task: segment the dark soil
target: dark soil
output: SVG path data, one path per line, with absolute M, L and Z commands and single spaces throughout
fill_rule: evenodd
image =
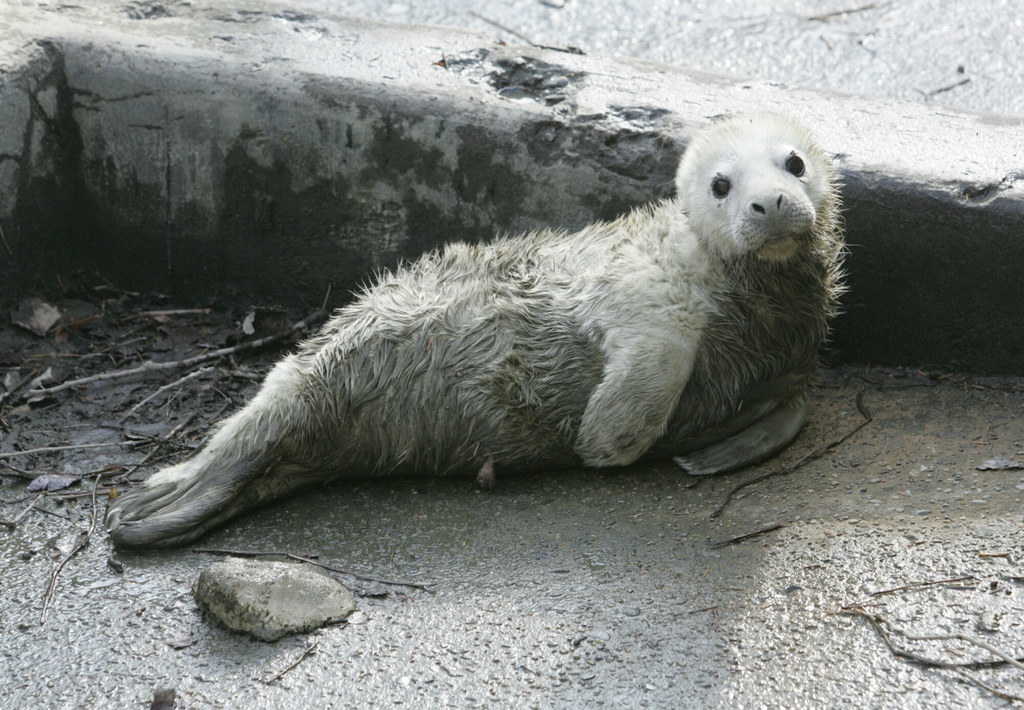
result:
M 101 286 L 76 291 L 48 304 L 38 299 L 13 307 L 8 322 L 0 327 L 0 498 L 0 521 L 14 517 L 7 505 L 36 496 L 36 489 L 50 492 L 41 507 L 59 506 L 65 501 L 91 495 L 95 476 L 100 476 L 98 495 L 115 495 L 118 489 L 132 484 L 129 478 L 138 469 L 180 458 L 201 444 L 212 424 L 244 403 L 273 363 L 301 336 L 289 332 L 294 316 L 279 308 L 241 306 L 236 303 L 214 302 L 202 308 L 179 309 L 159 295 L 134 293 Z M 286 336 L 262 348 L 246 349 L 194 365 L 90 382 L 51 393 L 46 390 L 68 381 L 128 371 L 147 363 L 182 362 L 221 349 L 232 348 L 279 333 Z M 30 329 L 32 308 L 41 313 L 61 314 L 42 336 Z

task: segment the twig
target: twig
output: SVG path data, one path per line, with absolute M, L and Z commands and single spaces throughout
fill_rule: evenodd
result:
M 28 391 L 28 396 L 36 396 L 54 394 L 76 386 L 101 381 L 125 379 L 162 371 L 189 367 L 240 352 L 256 349 L 286 338 L 306 328 L 314 322 L 326 316 L 326 309 L 321 307 L 304 319 L 294 324 L 290 329 L 252 341 L 240 343 L 234 346 L 219 349 L 186 359 L 159 363 L 150 361 L 131 369 L 102 373 L 65 382 L 49 388 L 40 388 Z
M 350 576 L 361 581 L 372 582 L 392 586 L 401 586 L 418 589 L 429 592 L 432 585 L 401 581 L 385 580 L 356 573 L 324 564 L 312 558 L 287 552 L 269 552 L 203 548 L 191 548 L 192 553 L 247 557 L 277 556 L 317 566 L 334 573 Z
M 875 9 L 878 7 L 876 3 L 872 3 L 847 9 L 842 9 L 811 16 L 807 16 L 802 19 L 809 21 L 815 21 L 824 22 L 843 15 L 863 12 Z
M 855 404 L 858 410 L 863 417 L 868 420 L 873 419 L 873 416 L 863 403 L 864 393 L 864 389 L 859 390 L 855 399 Z
M 168 442 L 174 438 L 178 433 L 182 431 L 188 426 L 189 426 L 196 417 L 196 412 L 192 411 L 173 429 L 162 437 L 163 440 Z
M 52 493 L 50 497 L 65 501 L 70 500 L 75 500 L 81 498 L 90 497 L 90 492 L 81 492 L 77 493 Z M 108 494 L 115 488 L 111 487 L 102 487 L 97 490 L 98 493 Z M 45 512 L 41 508 L 41 512 Z
M 212 367 L 204 367 L 193 371 L 174 381 L 159 388 L 154 392 L 131 408 L 118 422 L 122 424 L 137 411 L 147 403 L 167 391 L 181 385 L 190 380 L 208 373 L 216 369 Z
M 124 347 L 133 343 L 146 341 L 148 337 L 143 336 L 130 339 L 123 339 L 108 346 L 102 349 L 80 355 L 81 359 L 86 359 L 96 357 L 101 357 L 113 350 Z M 129 335 L 139 329 L 134 329 L 125 334 L 125 336 Z
M 7 398 L 11 396 L 32 379 L 39 373 L 39 368 L 33 368 L 30 372 L 11 388 L 0 395 L 0 404 L 2 404 Z
M 0 525 L 6 526 L 9 530 L 14 530 L 22 519 L 26 516 L 29 511 L 33 509 L 40 500 L 44 497 L 45 493 L 39 493 L 32 501 L 17 517 L 10 521 L 0 521 Z
M 88 545 L 95 528 L 96 518 L 96 490 L 102 476 L 97 476 L 94 481 L 92 496 L 92 512 L 89 530 L 85 534 L 80 533 L 76 544 L 68 553 L 55 567 L 52 573 L 44 598 L 40 621 L 40 626 L 45 623 L 54 592 L 58 575 L 69 560 Z
M 380 579 L 356 573 L 324 564 L 311 559 L 292 554 L 287 554 L 290 559 L 315 565 L 325 570 L 339 574 L 350 576 L 358 580 L 377 583 L 392 586 L 403 586 L 429 592 L 432 585 L 419 583 Z
M 292 553 L 277 551 L 256 551 L 218 548 L 191 548 L 191 553 L 202 554 L 207 554 L 223 556 L 232 556 L 249 558 L 252 557 L 287 557 Z M 311 555 L 309 559 L 315 559 L 318 555 Z
M 1024 702 L 1024 696 L 1014 695 L 1000 690 L 989 685 L 978 678 L 968 673 L 964 669 L 958 668 L 952 670 L 974 684 L 994 695 L 1001 698 L 1012 701 Z
M 17 477 L 31 480 L 36 477 L 36 475 L 17 468 L 5 461 L 0 460 L 0 465 L 8 469 L 14 473 L 5 475 L 17 476 Z M 4 475 L 1 472 L 0 475 Z
M 912 583 L 898 587 L 871 592 L 870 596 L 878 596 L 931 586 L 961 582 L 972 581 L 976 581 L 977 578 L 972 575 L 962 576 L 962 577 L 947 579 Z
M 474 11 L 470 11 L 470 14 L 485 22 L 522 40 L 532 46 L 537 47 L 538 45 L 528 36 L 514 29 Z
M 42 514 L 47 515 L 58 518 L 65 521 L 72 522 L 70 516 L 59 513 L 58 512 L 49 510 L 43 507 L 38 507 L 34 509 Z
M 185 309 L 155 310 L 143 311 L 131 316 L 132 319 L 146 317 L 162 317 L 178 315 L 206 315 L 210 313 L 212 309 L 208 308 L 199 308 L 197 309 Z
M 112 464 L 96 471 L 92 471 L 81 474 L 79 478 L 84 480 L 96 476 L 101 476 L 113 473 L 121 473 L 127 470 L 127 466 L 123 464 Z
M 720 605 L 715 605 L 711 606 L 687 611 L 686 613 L 690 615 L 699 613 L 712 612 L 718 609 Z
M 14 254 L 9 244 L 6 239 L 2 226 L 0 223 L 0 240 L 3 244 L 5 249 L 10 257 L 13 258 Z
M 0 453 L 0 459 L 4 459 L 41 453 L 98 448 L 107 448 L 121 446 L 133 446 L 139 443 L 131 440 L 123 442 L 113 442 L 86 444 L 70 445 L 52 446 L 12 452 Z
M 926 92 L 921 92 L 928 96 L 933 96 L 950 91 L 968 83 L 972 80 L 968 77 L 954 83 Z
M 799 460 L 795 463 L 746 481 L 733 488 L 726 496 L 720 505 L 711 513 L 710 518 L 714 519 L 718 518 L 737 493 L 744 488 L 764 481 L 774 477 L 790 474 L 810 462 L 819 458 L 844 442 L 873 420 L 870 418 L 866 418 L 851 430 L 838 439 L 813 451 Z
M 864 618 L 873 626 L 893 654 L 924 666 L 948 669 L 971 668 L 1007 664 L 1024 671 L 1024 662 L 981 639 L 959 633 L 949 634 L 912 634 L 893 626 L 889 621 L 878 615 L 870 613 L 860 608 L 845 609 L 842 613 Z M 910 641 L 946 641 L 955 640 L 979 647 L 995 656 L 1000 660 L 975 662 L 952 662 L 928 658 L 898 647 L 893 642 L 886 628 Z
M 102 477 L 102 474 L 95 477 L 92 493 L 92 504 L 91 519 L 89 531 L 90 536 L 94 533 L 97 515 L 96 494 L 99 483 Z
M 165 452 L 159 456 L 155 456 L 161 447 L 155 447 L 146 454 L 143 460 L 135 464 L 129 464 L 126 468 L 124 473 L 125 479 L 136 471 L 144 466 L 166 460 L 176 452 Z M 165 442 L 169 444 L 172 442 Z
M 296 667 L 307 657 L 315 652 L 320 642 L 318 637 L 305 647 L 299 657 L 293 663 L 270 678 L 263 681 L 267 685 L 271 684 L 278 680 Z
M 258 381 L 263 379 L 263 376 L 258 373 L 239 369 L 235 369 L 227 372 L 229 376 L 252 381 Z
M 712 548 L 717 548 L 740 543 L 749 539 L 775 531 L 784 527 L 782 524 L 773 524 L 762 529 L 749 533 L 737 536 L 712 544 Z

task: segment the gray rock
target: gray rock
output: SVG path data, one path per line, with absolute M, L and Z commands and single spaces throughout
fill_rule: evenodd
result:
M 356 609 L 356 603 L 351 593 L 342 584 L 311 566 L 291 563 L 229 558 L 206 569 L 201 573 L 194 591 L 198 604 L 229 628 L 265 641 L 274 641 L 288 634 L 309 631 L 329 623 L 345 619 Z

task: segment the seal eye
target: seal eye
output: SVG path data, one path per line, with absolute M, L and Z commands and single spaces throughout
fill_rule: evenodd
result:
M 786 159 L 785 164 L 785 169 L 794 176 L 799 178 L 803 176 L 805 172 L 805 165 L 803 160 L 793 151 Z
M 720 199 L 725 198 L 728 194 L 731 188 L 731 183 L 729 179 L 718 174 L 713 180 L 711 184 L 711 189 L 714 196 Z

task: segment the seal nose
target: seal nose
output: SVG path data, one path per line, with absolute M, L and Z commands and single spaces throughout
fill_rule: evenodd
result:
M 751 204 L 751 210 L 755 213 L 761 215 L 767 215 L 766 210 L 762 204 L 755 202 Z M 781 213 L 785 200 L 784 195 L 780 194 L 775 202 L 776 210 Z

